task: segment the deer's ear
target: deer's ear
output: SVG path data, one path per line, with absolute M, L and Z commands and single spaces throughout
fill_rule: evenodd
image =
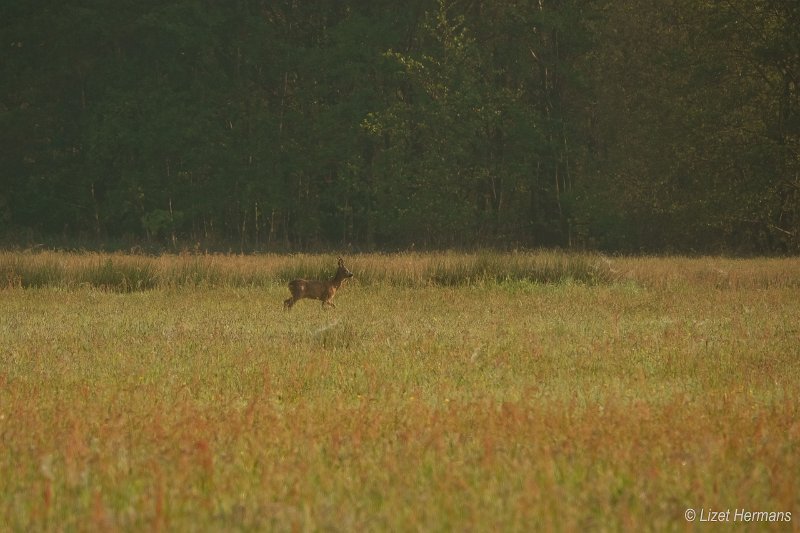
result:
M 343 266 L 343 259 L 340 257 L 339 256 L 338 262 L 338 266 Z

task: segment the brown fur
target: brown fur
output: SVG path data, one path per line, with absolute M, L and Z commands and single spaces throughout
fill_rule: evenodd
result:
M 334 277 L 329 281 L 295 279 L 288 284 L 292 296 L 284 301 L 284 309 L 290 310 L 295 303 L 299 300 L 305 298 L 321 300 L 323 308 L 327 304 L 335 308 L 332 299 L 344 280 L 354 276 L 344 265 L 343 259 L 339 258 L 337 271 Z

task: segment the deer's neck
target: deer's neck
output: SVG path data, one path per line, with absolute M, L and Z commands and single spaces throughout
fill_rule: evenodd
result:
M 345 278 L 338 274 L 331 280 L 331 286 L 337 289 L 338 289 Z

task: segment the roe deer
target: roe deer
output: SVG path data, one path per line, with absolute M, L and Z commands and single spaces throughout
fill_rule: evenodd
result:
M 338 258 L 338 268 L 335 275 L 332 280 L 328 281 L 297 279 L 292 281 L 288 284 L 292 296 L 284 301 L 284 309 L 290 310 L 297 301 L 304 298 L 315 299 L 321 300 L 323 308 L 327 304 L 335 308 L 332 299 L 344 280 L 354 276 L 344 265 L 342 257 Z

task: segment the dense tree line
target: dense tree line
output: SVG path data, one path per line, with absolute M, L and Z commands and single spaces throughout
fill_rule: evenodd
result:
M 13 0 L 0 7 L 0 231 L 8 240 L 57 238 L 87 242 L 118 240 L 267 250 L 351 246 L 363 249 L 478 245 L 584 247 L 626 251 L 712 251 L 794 253 L 800 248 L 800 3 L 777 0 L 508 0 L 412 0 L 404 3 L 385 0 Z

